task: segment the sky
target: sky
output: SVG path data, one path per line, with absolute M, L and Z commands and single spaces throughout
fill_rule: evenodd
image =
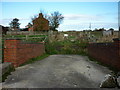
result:
M 9 24 L 14 18 L 18 18 L 20 23 L 21 23 L 20 27 L 23 28 L 30 22 L 31 22 L 31 17 L 38 14 L 41 11 L 39 10 L 43 10 L 45 13 L 49 14 L 55 11 L 59 11 L 64 17 L 64 19 L 62 23 L 60 25 L 58 29 L 60 31 L 77 30 L 75 31 L 88 30 L 89 28 L 90 22 L 91 24 L 91 28 L 92 30 L 96 28 L 104 28 L 106 29 L 113 28 L 117 30 L 118 30 L 118 2 L 2 2 L 0 5 L 2 4 L 2 18 L 0 18 L 0 24 L 5 26 L 9 26 Z

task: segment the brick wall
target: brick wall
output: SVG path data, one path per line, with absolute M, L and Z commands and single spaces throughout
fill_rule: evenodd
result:
M 88 48 L 88 52 L 90 56 L 91 56 L 97 60 L 103 63 L 111 66 L 118 69 L 119 71 L 120 69 L 120 40 L 118 39 L 114 39 L 114 42 L 112 43 L 93 43 L 89 44 Z
M 45 48 L 43 43 L 22 43 L 21 40 L 13 39 L 9 40 L 11 39 L 7 40 L 5 40 L 4 49 L 4 62 L 12 62 L 12 64 L 16 67 L 17 67 L 21 64 L 22 64 L 31 58 L 32 58 L 42 55 L 44 52 L 45 54 Z

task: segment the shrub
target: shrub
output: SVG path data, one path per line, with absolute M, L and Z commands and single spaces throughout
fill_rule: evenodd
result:
M 51 54 L 75 54 L 86 55 L 87 51 L 86 50 L 88 44 L 85 42 L 80 42 L 78 41 L 72 42 L 68 40 L 69 41 L 59 41 L 50 43 L 46 43 L 45 48 L 46 46 L 46 53 Z

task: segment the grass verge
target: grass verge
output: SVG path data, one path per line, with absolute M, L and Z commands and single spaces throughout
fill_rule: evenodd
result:
M 34 63 L 36 61 L 42 60 L 43 59 L 49 56 L 49 54 L 43 54 L 43 55 L 33 58 L 32 58 L 23 64 L 19 65 L 21 66 L 25 66 L 23 65 Z

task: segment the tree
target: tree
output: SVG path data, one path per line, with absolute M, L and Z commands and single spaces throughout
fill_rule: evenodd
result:
M 96 27 L 94 31 L 98 31 L 98 29 Z
M 31 18 L 31 22 L 37 18 L 38 18 L 38 17 L 41 12 L 43 16 L 45 19 L 48 19 L 48 16 L 45 11 L 41 9 L 39 13 L 39 14 L 37 14 L 32 17 Z
M 53 13 L 51 13 L 51 17 L 50 15 L 48 19 L 49 19 L 49 21 L 50 29 L 55 31 L 56 29 L 56 27 L 57 29 L 62 21 L 63 21 L 64 17 L 61 15 L 63 14 L 61 14 L 57 11 Z
M 20 27 L 20 23 L 18 22 L 19 20 L 20 19 L 14 18 L 9 25 L 10 25 L 10 28 L 14 30 L 18 30 Z
M 114 29 L 112 28 L 108 29 L 114 31 Z
M 112 28 L 108 29 L 112 32 L 112 36 L 114 33 L 114 29 Z
M 102 28 L 101 28 L 97 31 L 106 31 L 106 29 Z
M 39 15 L 35 15 L 32 17 L 31 18 L 32 21 L 36 19 L 38 16 Z
M 58 28 L 61 23 L 62 22 L 64 18 L 61 13 L 60 13 L 57 11 L 56 11 L 52 13 L 50 14 L 52 15 L 48 15 L 42 10 L 41 9 L 39 14 L 39 15 L 38 15 L 34 15 L 31 19 L 32 21 L 32 25 L 34 21 L 36 18 L 39 18 L 37 17 L 41 14 L 44 16 L 42 17 L 49 21 L 49 24 L 50 30 L 54 30 L 55 32 L 56 28 Z M 42 28 L 41 24 L 40 26 L 39 24 L 39 28 Z M 42 21 L 41 20 L 41 22 L 42 22 Z M 44 23 L 44 22 L 43 21 L 43 23 Z M 37 29 L 36 28 L 36 30 L 37 30 Z
M 27 26 L 29 28 L 30 28 L 34 25 L 29 22 Z
M 43 17 L 46 19 L 50 18 L 49 17 L 47 13 L 42 9 L 41 9 L 39 13 L 42 13 Z

